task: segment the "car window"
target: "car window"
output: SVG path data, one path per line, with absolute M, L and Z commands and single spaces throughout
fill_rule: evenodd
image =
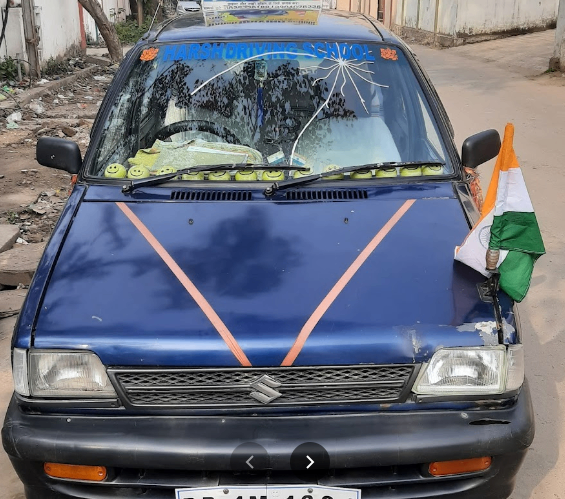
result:
M 107 167 L 119 168 L 121 177 L 134 166 L 146 176 L 197 165 L 266 163 L 275 166 L 282 163 L 307 167 L 317 173 L 333 168 L 387 162 L 443 162 L 447 165 L 435 174 L 448 174 L 452 172 L 434 117 L 411 67 L 400 49 L 378 44 L 360 44 L 330 41 L 326 42 L 197 43 L 161 45 L 147 48 L 136 62 L 106 120 L 91 174 L 108 177 Z
M 432 115 L 430 110 L 428 104 L 424 102 L 421 95 L 418 95 L 419 103 L 424 121 L 425 128 L 428 144 L 433 147 L 434 153 L 440 154 L 439 151 L 441 151 L 442 147 L 436 127 L 432 119 Z

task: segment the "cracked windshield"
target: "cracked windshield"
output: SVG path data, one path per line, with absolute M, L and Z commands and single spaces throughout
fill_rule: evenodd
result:
M 336 42 L 303 43 L 278 41 L 255 43 L 193 43 L 152 46 L 143 51 L 109 114 L 91 174 L 111 178 L 144 178 L 202 165 L 232 165 L 233 170 L 187 173 L 176 178 L 180 180 L 280 180 L 347 167 L 385 162 L 429 162 L 437 165 L 378 168 L 326 177 L 331 180 L 405 176 L 419 177 L 452 173 L 441 138 L 423 92 L 403 54 L 398 50 L 383 45 Z

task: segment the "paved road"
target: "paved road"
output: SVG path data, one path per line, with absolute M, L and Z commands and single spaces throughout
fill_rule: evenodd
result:
M 533 393 L 537 422 L 536 438 L 519 477 L 517 487 L 512 499 L 565 499 L 565 455 L 565 447 L 562 443 L 565 436 L 565 420 L 560 410 L 565 408 L 565 269 L 565 165 L 563 160 L 565 149 L 565 78 L 532 77 L 543 70 L 551 52 L 551 32 L 440 51 L 422 47 L 413 47 L 435 83 L 454 124 L 458 145 L 470 134 L 489 128 L 503 130 L 506 122 L 511 120 L 516 126 L 515 145 L 542 229 L 548 253 L 537 264 L 530 293 L 521 308 L 524 342 L 527 348 L 527 370 Z M 0 325 L 0 407 L 6 405 L 10 394 L 8 322 L 2 321 Z M 0 499 L 22 499 L 21 489 L 4 454 L 0 454 Z M 480 168 L 485 183 L 489 181 L 492 164 Z

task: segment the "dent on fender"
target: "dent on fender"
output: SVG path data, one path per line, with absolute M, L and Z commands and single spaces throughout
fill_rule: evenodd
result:
M 457 331 L 462 332 L 473 332 L 479 335 L 485 346 L 493 346 L 498 345 L 498 333 L 495 321 L 482 321 L 474 323 L 468 323 L 457 327 Z M 514 326 L 507 322 L 506 318 L 503 318 L 503 331 L 505 343 L 512 344 L 516 343 L 516 330 Z
M 498 335 L 495 321 L 483 320 L 475 322 L 466 323 L 459 326 L 445 325 L 432 325 L 416 324 L 408 326 L 398 326 L 394 328 L 396 337 L 401 340 L 401 349 L 404 357 L 414 363 L 427 362 L 437 350 L 443 348 L 456 347 L 493 346 L 498 345 Z M 505 319 L 503 319 L 504 340 L 506 344 L 515 344 L 517 341 L 516 328 Z M 398 355 L 398 351 L 394 351 L 394 355 Z

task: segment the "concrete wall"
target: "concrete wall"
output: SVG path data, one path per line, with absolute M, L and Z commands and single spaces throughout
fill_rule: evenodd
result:
M 561 0 L 558 15 L 554 56 L 550 62 L 550 66 L 555 69 L 559 69 L 565 73 L 565 0 Z
M 436 9 L 437 5 L 440 0 L 430 0 L 426 2 L 420 2 L 419 11 L 419 28 L 425 30 L 430 31 L 434 31 L 435 27 L 436 19 Z
M 416 28 L 418 25 L 419 0 L 405 0 L 403 3 L 403 11 L 404 25 L 410 27 Z
M 439 0 L 440 3 L 438 7 L 437 26 L 436 32 L 454 36 L 456 35 L 456 28 L 458 16 L 458 9 L 460 0 Z M 498 1 L 500 0 L 493 0 Z
M 50 58 L 60 57 L 77 52 L 80 48 L 81 36 L 78 6 L 77 0 L 35 0 L 35 21 L 39 29 L 40 39 L 39 46 L 40 59 L 43 64 Z M 10 56 L 15 57 L 18 53 L 24 60 L 28 58 L 26 52 L 21 7 L 15 7 L 10 9 L 9 19 L 6 32 L 6 39 L 0 48 L 0 57 Z M 7 0 L 0 0 L 0 8 L 5 8 Z M 17 4 L 22 3 L 17 0 Z
M 130 14 L 130 9 L 129 0 L 103 0 L 102 2 L 104 10 L 109 19 L 113 22 L 118 22 L 126 20 L 126 16 Z
M 473 35 L 477 34 L 529 29 L 539 27 L 544 27 L 556 20 L 558 0 L 459 0 L 455 29 L 456 33 Z
M 40 51 L 40 58 L 43 63 L 51 58 L 62 57 L 70 53 L 80 51 L 81 36 L 78 4 L 77 0 L 58 0 L 55 2 L 52 0 L 35 0 L 36 21 L 36 25 L 40 27 L 40 34 L 41 38 L 39 47 Z
M 336 0 L 335 4 L 337 9 L 340 10 L 349 11 L 358 13 L 362 13 L 376 18 L 378 17 L 378 0 Z
M 0 46 L 0 59 L 4 58 L 7 56 L 14 58 L 18 57 L 26 59 L 25 50 L 25 40 L 23 34 L 23 28 L 22 11 L 21 7 L 16 7 L 10 9 L 6 31 L 6 37 L 4 41 Z M 7 1 L 6 0 L 0 0 L 0 8 L 4 14 Z
M 495 35 L 514 34 L 546 28 L 556 23 L 558 0 L 389 0 L 393 2 L 392 9 L 393 28 L 402 35 L 412 35 L 421 41 L 431 40 L 437 42 L 439 38 L 443 44 L 459 44 L 472 39 L 479 39 Z M 422 37 L 418 37 L 416 32 L 421 32 Z

